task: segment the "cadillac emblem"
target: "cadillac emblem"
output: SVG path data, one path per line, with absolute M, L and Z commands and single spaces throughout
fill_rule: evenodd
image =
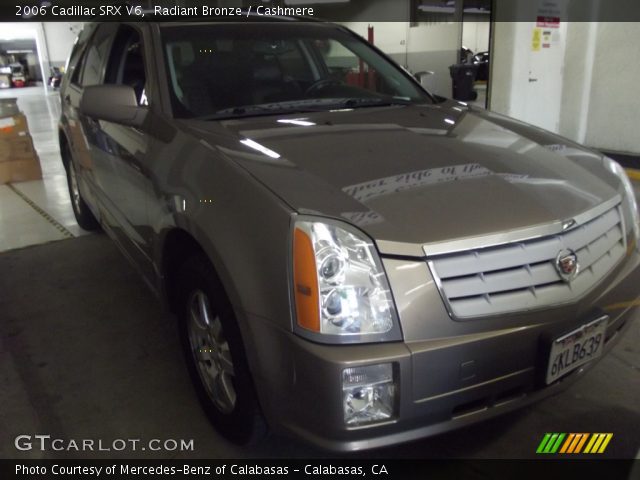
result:
M 577 255 L 573 250 L 563 250 L 558 253 L 555 263 L 555 266 L 561 278 L 566 282 L 572 281 L 578 274 L 580 268 Z

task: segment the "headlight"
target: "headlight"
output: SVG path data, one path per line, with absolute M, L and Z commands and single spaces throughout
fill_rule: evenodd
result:
M 631 221 L 637 246 L 640 247 L 640 216 L 638 210 L 638 206 L 635 197 L 635 193 L 633 185 L 631 182 L 624 169 L 619 163 L 607 157 L 603 157 L 604 164 L 610 171 L 620 178 L 624 188 L 627 204 L 632 216 Z
M 395 309 L 385 272 L 373 242 L 355 228 L 337 221 L 304 219 L 295 221 L 293 233 L 293 286 L 297 332 L 318 341 L 347 343 L 400 340 L 400 332 Z

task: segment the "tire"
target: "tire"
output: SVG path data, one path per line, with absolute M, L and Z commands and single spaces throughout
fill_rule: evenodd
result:
M 99 229 L 100 225 L 81 195 L 78 184 L 76 171 L 73 160 L 69 158 L 67 166 L 67 181 L 73 212 L 79 226 L 86 231 L 94 231 Z
M 210 262 L 203 254 L 190 257 L 181 267 L 177 284 L 179 289 L 179 309 L 180 335 L 189 373 L 202 407 L 212 424 L 221 435 L 235 444 L 244 445 L 254 443 L 266 436 L 267 428 L 260 410 L 238 325 L 232 308 Z M 208 313 L 207 320 L 202 312 Z

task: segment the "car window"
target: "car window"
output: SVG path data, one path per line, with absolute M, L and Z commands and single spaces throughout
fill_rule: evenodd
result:
M 82 70 L 82 76 L 81 85 L 84 86 L 96 85 L 102 83 L 103 78 L 102 74 L 106 57 L 108 53 L 112 38 L 112 29 L 110 25 L 106 24 L 101 24 L 97 29 L 84 55 L 84 64 Z
M 74 45 L 65 65 L 65 71 L 72 76 L 70 78 L 70 83 L 77 86 L 81 86 L 81 81 L 82 69 L 85 62 L 88 42 L 87 37 L 93 36 L 88 32 L 91 32 L 91 27 L 89 27 L 80 32 L 80 33 L 76 39 Z
M 262 56 L 262 60 L 266 62 L 271 61 L 277 63 L 285 76 L 296 81 L 308 81 L 313 80 L 314 74 L 313 70 L 311 66 L 312 61 L 302 41 L 284 41 L 279 51 L 273 52 L 268 52 Z
M 314 46 L 321 56 L 328 70 L 329 77 L 345 84 L 354 86 L 372 92 L 383 93 L 392 95 L 394 91 L 393 85 L 398 85 L 400 81 L 398 74 L 398 78 L 390 77 L 382 77 L 377 74 L 376 70 L 344 44 L 332 39 L 316 40 Z
M 213 25 L 162 26 L 162 35 L 167 77 L 174 116 L 178 118 L 223 118 L 236 115 L 273 114 L 284 109 L 300 111 L 306 108 L 314 110 L 340 108 L 345 105 L 354 108 L 402 102 L 419 103 L 431 103 L 433 99 L 402 71 L 374 50 L 365 42 L 341 29 L 299 24 L 217 24 Z
M 146 74 L 144 62 L 142 38 L 139 32 L 133 28 L 128 26 L 121 26 L 115 38 L 109 57 L 105 74 L 105 83 L 125 85 L 131 86 L 135 91 L 138 104 L 142 106 L 148 105 L 146 90 Z
M 75 66 L 71 61 L 70 63 L 72 70 L 71 80 L 70 80 L 72 84 L 80 86 L 80 80 L 82 68 L 86 55 L 85 56 L 86 51 L 82 51 L 80 54 L 80 58 L 75 62 Z

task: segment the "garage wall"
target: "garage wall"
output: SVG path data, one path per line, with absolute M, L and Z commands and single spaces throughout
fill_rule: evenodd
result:
M 27 39 L 35 41 L 37 51 L 40 58 L 38 58 L 34 55 L 28 55 L 27 58 L 29 72 L 35 79 L 40 80 L 43 76 L 42 72 L 48 77 L 48 59 L 42 23 L 36 22 L 3 22 L 0 31 L 0 40 L 12 40 Z
M 495 27 L 495 46 L 492 54 L 493 70 L 490 105 L 491 109 L 543 127 L 591 147 L 625 153 L 640 154 L 640 136 L 637 131 L 640 120 L 640 97 L 636 93 L 640 70 L 640 57 L 636 44 L 629 39 L 640 38 L 640 24 L 631 22 L 569 22 L 564 24 L 557 48 L 562 54 L 561 58 L 552 59 L 545 67 L 543 75 L 532 75 L 531 59 L 540 52 L 532 52 L 531 33 L 536 24 L 525 22 L 496 22 Z M 529 78 L 538 76 L 538 82 L 545 82 L 546 89 L 543 95 L 532 96 L 532 87 Z M 552 115 L 543 122 L 530 105 L 537 104 Z
M 489 15 L 469 15 L 465 14 L 464 16 L 462 45 L 470 49 L 475 53 L 487 51 L 489 50 L 489 44 L 490 26 Z
M 43 22 L 42 24 L 49 57 L 49 63 L 53 66 L 63 66 L 68 58 L 78 32 L 82 29 L 82 23 L 56 22 Z
M 407 20 L 412 5 L 410 0 L 377 0 L 373 2 L 352 2 L 334 7 L 339 10 L 341 17 L 349 20 L 341 23 L 366 39 L 368 25 L 374 26 L 375 34 L 374 43 L 396 62 L 413 72 L 433 71 L 435 75 L 425 78 L 424 84 L 434 93 L 451 97 L 451 81 L 448 66 L 456 62 L 461 39 L 461 27 L 459 23 L 421 23 L 410 24 L 405 21 L 372 22 L 371 19 L 382 19 Z M 326 13 L 331 9 L 325 9 Z
M 542 65 L 543 74 L 536 74 L 534 66 L 541 57 L 540 51 L 534 52 L 532 46 L 532 33 L 536 26 L 535 22 L 495 22 L 494 27 L 494 47 L 492 53 L 492 81 L 490 95 L 490 108 L 497 111 L 551 130 L 593 148 L 640 155 L 640 136 L 637 131 L 640 120 L 640 96 L 636 94 L 640 70 L 640 57 L 636 40 L 640 37 L 640 22 L 566 22 L 567 18 L 592 18 L 602 13 L 603 4 L 597 0 L 586 0 L 571 3 L 568 12 L 562 12 L 561 28 L 553 30 L 556 42 L 553 47 L 558 55 Z M 497 0 L 497 7 L 504 16 L 513 15 L 518 3 L 520 14 L 535 19 L 536 2 L 516 2 Z M 542 119 L 540 109 L 548 114 Z M 542 92 L 539 87 L 542 83 L 546 87 Z
M 491 55 L 492 68 L 490 90 L 490 108 L 500 113 L 536 124 L 532 115 L 528 115 L 527 108 L 528 97 L 529 61 L 531 49 L 531 32 L 535 24 L 523 22 L 496 22 L 494 26 L 494 44 Z M 554 128 L 546 124 L 544 128 Z M 537 100 L 542 103 L 542 98 Z
M 342 23 L 361 36 L 367 39 L 367 29 L 369 25 L 374 26 L 374 44 L 397 62 L 413 72 L 426 71 L 433 71 L 434 75 L 428 81 L 428 86 L 434 93 L 446 96 L 451 96 L 451 81 L 448 67 L 456 61 L 461 32 L 461 27 L 459 23 L 418 23 L 412 26 L 405 22 L 361 22 L 356 21 Z
M 413 27 L 409 28 L 408 47 L 408 67 L 412 72 L 425 71 L 433 71 L 435 75 L 430 79 L 432 92 L 449 98 L 452 94 L 452 83 L 449 71 L 449 66 L 458 62 L 462 25 L 458 23 L 450 23 L 428 24 L 420 23 Z
M 622 23 L 600 23 L 593 29 L 595 34 L 592 40 L 595 44 L 591 84 L 584 87 L 589 93 L 588 109 L 584 109 L 581 113 L 587 120 L 584 143 L 603 149 L 640 154 L 640 96 L 637 91 L 640 80 L 640 55 L 637 42 L 640 37 L 640 23 L 624 22 Z M 571 88 L 568 84 L 564 88 Z
M 82 29 L 83 23 L 79 22 L 72 23 L 66 22 L 8 22 L 2 24 L 0 31 L 0 39 L 35 39 L 39 57 L 32 56 L 28 57 L 30 73 L 35 74 L 35 78 L 40 78 L 40 71 L 42 71 L 42 78 L 47 79 L 50 71 L 50 66 L 63 66 L 66 61 L 73 46 L 77 33 Z

